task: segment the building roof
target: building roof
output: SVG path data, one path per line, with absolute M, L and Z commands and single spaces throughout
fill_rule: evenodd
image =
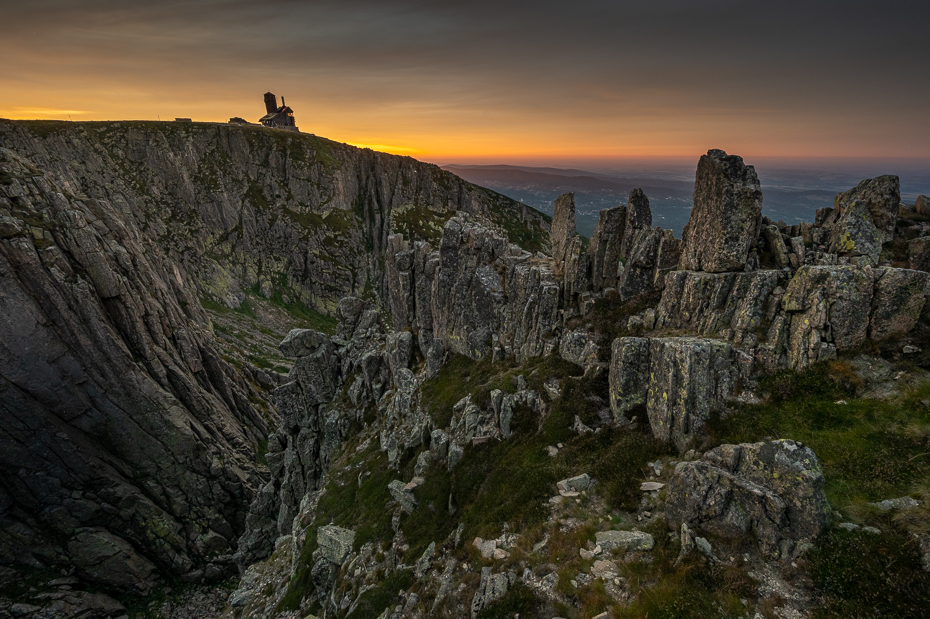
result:
M 259 118 L 259 122 L 268 120 L 272 120 L 278 116 L 282 114 L 293 114 L 293 110 L 287 106 L 281 106 L 273 112 L 267 114 L 260 119 Z

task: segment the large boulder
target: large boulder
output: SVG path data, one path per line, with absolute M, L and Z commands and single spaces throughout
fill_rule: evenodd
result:
M 823 472 L 815 453 L 809 448 L 790 439 L 750 444 L 723 445 L 706 453 L 700 461 L 679 463 L 668 485 L 665 511 L 667 520 L 675 531 L 684 523 L 696 531 L 728 539 L 738 539 L 750 534 L 754 536 L 763 554 L 772 558 L 786 558 L 795 550 L 797 542 L 812 540 L 829 521 L 830 509 L 824 491 Z
M 680 269 L 711 272 L 742 271 L 746 264 L 750 249 L 758 234 L 761 216 L 762 200 L 761 186 L 753 166 L 746 166 L 741 157 L 727 155 L 723 150 L 710 150 L 699 161 L 697 170 L 691 217 L 683 232 L 684 247 L 680 264 Z
M 636 531 L 626 531 L 610 530 L 595 533 L 595 543 L 605 551 L 610 551 L 616 549 L 627 551 L 646 551 L 650 550 L 654 547 L 655 543 L 653 536 L 647 533 Z
M 930 198 L 924 195 L 920 195 L 916 200 L 915 205 L 915 209 L 917 213 L 925 216 L 930 214 Z
M 616 287 L 619 269 L 623 236 L 626 227 L 627 209 L 624 204 L 616 207 L 601 210 L 589 246 L 588 252 L 591 263 L 591 283 L 595 291 Z
M 650 340 L 645 338 L 625 337 L 615 339 L 612 344 L 612 352 L 609 370 L 609 403 L 615 422 L 620 424 L 629 422 L 626 415 L 631 409 L 645 404 L 649 386 L 650 368 Z
M 647 398 L 647 412 L 653 434 L 657 439 L 672 443 L 682 452 L 686 451 L 703 432 L 704 427 L 711 415 L 725 410 L 727 401 L 736 394 L 747 371 L 739 352 L 726 343 L 718 340 L 688 337 L 658 338 L 650 340 L 650 380 Z
M 352 550 L 355 538 L 355 531 L 343 528 L 333 525 L 326 525 L 317 528 L 317 540 L 321 556 L 334 565 L 341 565 L 342 563 Z
M 516 575 L 512 572 L 506 572 L 493 575 L 490 567 L 482 568 L 481 576 L 478 588 L 473 598 L 471 609 L 471 618 L 475 619 L 480 611 L 488 605 L 504 596 L 510 587 L 516 580 Z
M 899 177 L 887 175 L 861 181 L 859 186 L 836 196 L 833 210 L 824 219 L 824 227 L 830 230 L 828 250 L 841 256 L 858 257 L 867 257 L 872 265 L 878 265 L 882 244 L 892 240 L 900 203 Z
M 900 336 L 910 331 L 916 324 L 925 303 L 925 294 L 930 273 L 915 270 L 892 268 L 880 268 L 875 270 L 876 279 L 871 304 L 871 314 L 869 324 L 869 338 L 878 341 Z
M 803 266 L 789 282 L 782 300 L 782 307 L 790 316 L 790 326 L 787 340 L 789 365 L 793 368 L 802 368 L 818 361 L 835 357 L 837 352 L 853 348 L 862 344 L 867 336 L 873 287 L 873 270 L 867 266 Z
M 582 330 L 577 331 L 566 331 L 562 336 L 560 340 L 559 353 L 562 358 L 586 369 L 598 364 L 598 347 L 589 333 Z

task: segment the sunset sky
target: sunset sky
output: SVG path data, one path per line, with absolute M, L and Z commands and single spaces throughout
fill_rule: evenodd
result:
M 670 0 L 594 2 L 581 0 L 553 2 L 350 0 L 335 1 L 152 0 L 0 0 L 4 28 L 0 43 L 0 117 L 88 120 L 191 117 L 200 121 L 225 121 L 233 115 L 255 121 L 264 113 L 262 94 L 269 90 L 286 97 L 303 132 L 442 163 L 562 163 L 630 158 L 684 158 L 690 160 L 713 146 L 750 157 L 833 157 L 930 159 L 930 2 Z

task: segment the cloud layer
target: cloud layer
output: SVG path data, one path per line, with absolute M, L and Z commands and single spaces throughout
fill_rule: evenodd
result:
M 254 119 L 262 114 L 261 94 L 269 89 L 288 98 L 302 130 L 349 142 L 388 145 L 428 158 L 541 160 L 637 156 L 689 156 L 712 147 L 768 156 L 930 157 L 930 57 L 921 24 L 930 23 L 930 4 L 923 2 L 805 2 L 751 3 L 720 0 L 521 2 L 394 0 L 297 1 L 192 0 L 155 3 L 132 0 L 39 0 L 17 4 L 2 0 L 6 29 L 0 41 L 0 116 L 25 117 L 36 111 L 80 110 L 82 119 L 193 117 L 198 120 L 224 120 L 233 115 Z

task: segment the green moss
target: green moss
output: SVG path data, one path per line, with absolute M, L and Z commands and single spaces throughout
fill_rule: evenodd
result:
M 838 619 L 892 617 L 924 617 L 930 607 L 930 574 L 922 570 L 918 553 L 913 538 L 887 521 L 881 535 L 855 530 L 833 529 L 821 537 L 810 557 L 810 573 L 813 583 L 825 597 L 823 605 L 814 612 L 815 619 Z
M 66 121 L 48 120 L 24 120 L 16 122 L 26 128 L 34 135 L 41 138 L 46 138 L 51 135 L 69 127 L 75 124 Z
M 421 401 L 433 420 L 436 428 L 447 428 L 451 422 L 453 405 L 471 393 L 473 401 L 480 405 L 485 401 L 493 389 L 513 390 L 509 371 L 516 367 L 512 362 L 492 363 L 489 357 L 479 362 L 457 354 L 452 354 L 436 376 L 426 381 L 421 388 Z
M 345 619 L 376 619 L 383 613 L 386 608 L 395 606 L 400 599 L 399 593 L 410 588 L 415 581 L 411 570 L 401 570 L 393 573 L 386 577 L 380 585 L 364 593 L 359 600 L 357 607 Z
M 255 459 L 257 463 L 263 466 L 267 466 L 267 462 L 266 457 L 268 450 L 268 440 L 269 439 L 265 438 L 260 440 L 257 446 Z
M 503 597 L 491 603 L 479 612 L 478 619 L 511 619 L 516 616 L 525 617 L 534 617 L 544 607 L 543 601 L 521 581 L 517 581 L 507 592 Z
M 795 439 L 814 449 L 824 470 L 827 495 L 833 505 L 841 507 L 910 493 L 915 485 L 930 478 L 930 458 L 920 457 L 927 453 L 927 439 L 923 432 L 914 432 L 908 429 L 930 423 L 930 410 L 922 403 L 930 397 L 929 384 L 893 402 L 854 398 L 855 379 L 841 361 L 816 365 L 801 373 L 783 371 L 762 381 L 761 389 L 771 395 L 771 400 L 763 404 L 743 407 L 725 420 L 712 420 L 708 428 L 712 444 L 754 442 L 767 437 Z M 848 404 L 836 404 L 843 399 Z
M 481 188 L 486 194 L 490 194 L 491 204 L 489 215 L 490 220 L 504 229 L 509 241 L 532 253 L 539 251 L 548 251 L 550 247 L 548 230 L 544 227 L 544 223 L 551 223 L 551 218 L 536 210 L 490 190 Z M 528 210 L 529 216 L 524 218 L 523 214 L 524 209 Z
M 275 305 L 285 310 L 296 321 L 295 328 L 307 328 L 319 331 L 330 335 L 335 333 L 338 321 L 334 317 L 326 315 L 312 308 L 306 306 L 300 303 L 288 302 L 284 302 L 284 294 L 280 288 L 275 288 L 269 301 Z
M 393 209 L 391 213 L 391 227 L 393 232 L 399 232 L 403 234 L 406 240 L 411 241 L 423 240 L 437 246 L 442 236 L 443 226 L 454 213 L 453 211 L 435 211 L 425 206 L 410 204 Z

